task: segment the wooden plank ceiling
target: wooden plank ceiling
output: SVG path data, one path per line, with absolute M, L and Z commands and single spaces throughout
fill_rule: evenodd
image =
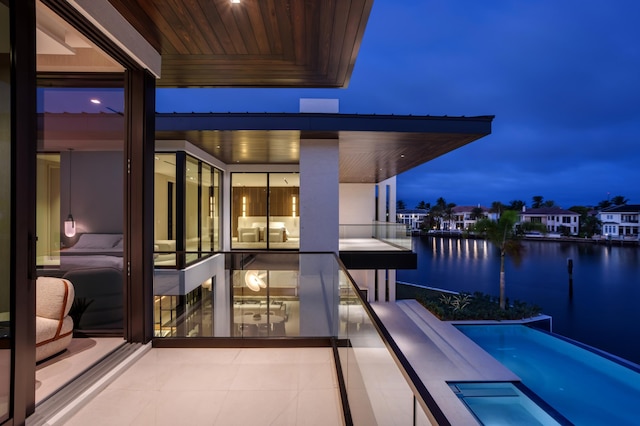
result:
M 157 82 L 158 87 L 346 87 L 353 69 L 373 0 L 242 0 L 240 4 L 232 4 L 230 0 L 109 0 L 112 5 L 129 21 L 162 56 L 161 78 Z
M 337 131 L 331 136 L 339 141 L 339 182 L 344 183 L 377 183 L 418 166 L 485 136 L 488 133 L 428 133 L 406 132 L 352 131 Z M 191 130 L 187 131 L 157 131 L 157 139 L 174 140 L 187 140 L 227 164 L 299 164 L 299 156 L 301 132 L 297 130 L 256 130 L 212 131 Z M 314 135 L 305 132 L 304 139 L 313 139 Z M 328 135 L 322 133 L 320 139 L 325 139 Z

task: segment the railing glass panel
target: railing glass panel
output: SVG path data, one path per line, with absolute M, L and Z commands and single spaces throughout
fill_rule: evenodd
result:
M 367 239 L 373 239 L 390 245 L 389 249 L 409 250 L 412 251 L 412 240 L 405 224 L 385 222 L 374 222 L 370 224 L 344 224 L 339 226 L 339 237 L 342 242 L 348 242 L 348 240 L 364 240 L 365 243 Z M 369 247 L 363 243 L 362 248 L 364 250 L 372 249 L 373 246 Z
M 342 286 L 339 308 L 340 317 L 339 338 L 339 354 L 351 413 L 354 424 L 383 425 L 391 424 L 406 425 L 414 424 L 414 395 L 401 371 L 374 325 L 372 320 L 349 280 L 345 279 L 346 285 Z M 417 407 L 422 414 L 419 418 L 428 419 L 421 408 Z

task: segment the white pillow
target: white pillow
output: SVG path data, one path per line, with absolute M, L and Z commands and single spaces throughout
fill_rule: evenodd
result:
M 78 241 L 73 247 L 79 249 L 111 249 L 122 240 L 122 234 L 81 234 Z

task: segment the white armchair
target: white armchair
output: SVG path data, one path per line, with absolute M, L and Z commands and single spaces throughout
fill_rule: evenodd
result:
M 39 277 L 36 281 L 36 361 L 40 361 L 65 350 L 73 338 L 73 321 L 69 314 L 74 298 L 74 288 L 70 281 L 61 278 L 47 277 Z

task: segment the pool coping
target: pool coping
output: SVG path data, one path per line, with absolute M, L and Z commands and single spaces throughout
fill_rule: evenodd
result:
M 449 387 L 449 382 L 521 382 L 520 378 L 459 331 L 451 323 L 441 321 L 427 310 L 415 300 L 404 300 L 393 303 L 371 303 L 373 308 L 423 383 L 451 424 L 478 424 L 475 417 Z

